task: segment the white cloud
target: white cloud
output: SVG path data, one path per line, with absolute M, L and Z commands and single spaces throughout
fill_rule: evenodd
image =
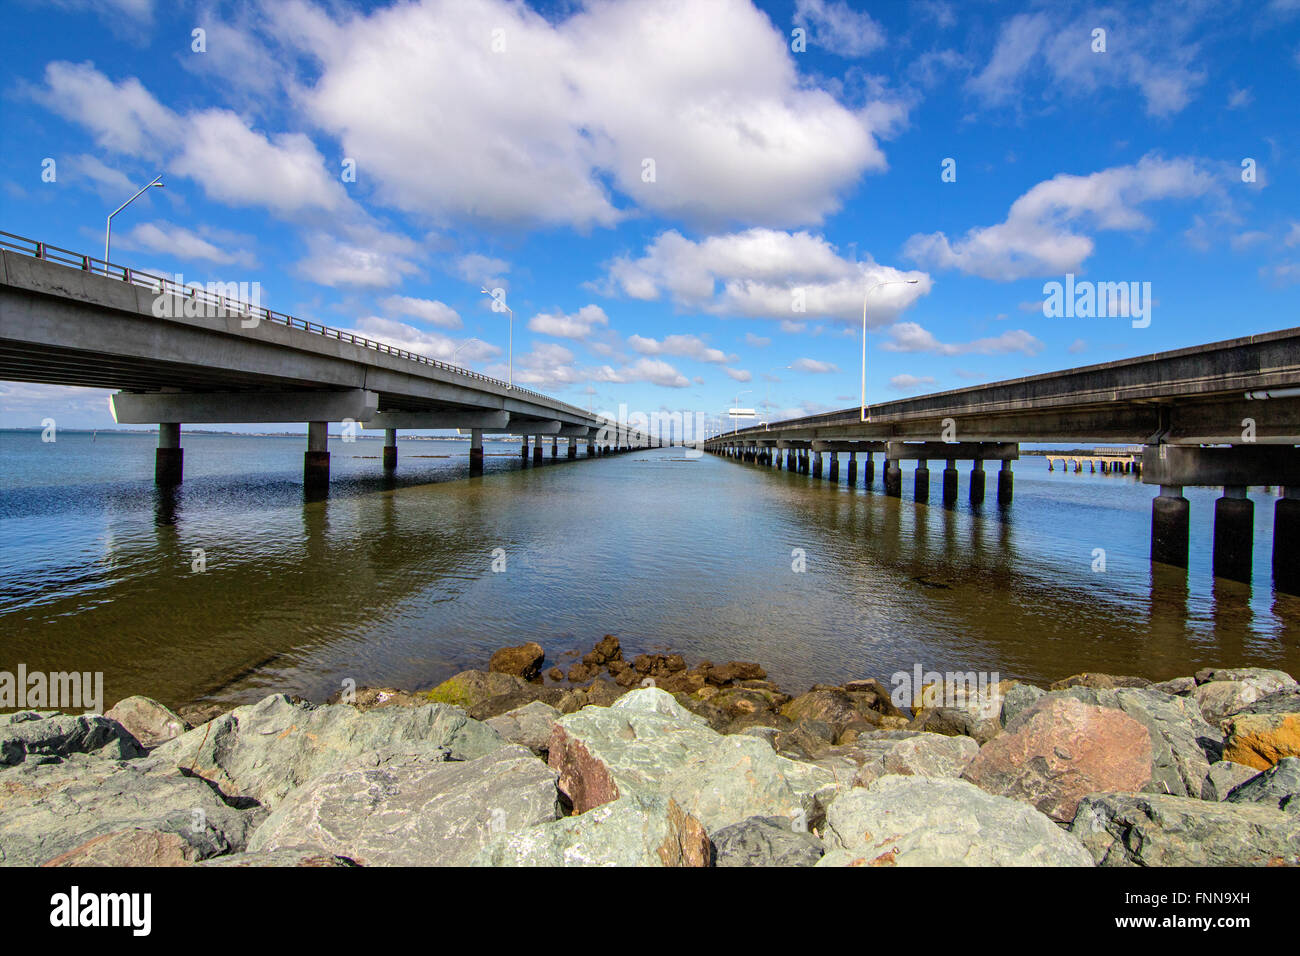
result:
M 298 4 L 273 12 L 274 28 L 319 64 L 296 88 L 298 100 L 312 122 L 340 140 L 345 154 L 357 158 L 381 202 L 409 213 L 496 222 L 610 226 L 627 216 L 609 186 L 644 210 L 701 223 L 741 222 L 789 225 L 819 222 L 840 207 L 839 196 L 865 172 L 885 168 L 868 112 L 852 112 L 824 91 L 802 81 L 784 33 L 748 0 L 665 5 L 659 0 L 599 3 L 547 19 L 523 4 L 495 0 L 428 0 L 331 17 Z M 646 158 L 655 163 L 653 182 L 642 177 Z M 493 30 L 505 44 L 505 51 L 493 52 Z
M 891 320 L 931 289 L 930 277 L 921 271 L 905 272 L 870 261 L 857 262 L 841 257 L 825 238 L 805 232 L 792 233 L 755 227 L 743 232 L 712 236 L 695 242 L 670 229 L 656 237 L 639 258 L 620 257 L 608 265 L 605 289 L 643 300 L 655 300 L 666 294 L 678 307 L 728 316 L 779 318 L 795 315 L 849 319 L 861 316 L 863 294 L 873 283 L 916 278 L 916 285 L 899 284 L 883 286 L 872 293 L 868 308 L 874 324 Z
M 463 324 L 461 318 L 455 309 L 438 300 L 433 300 L 397 295 L 387 297 L 380 302 L 381 307 L 393 313 L 414 317 L 438 327 L 450 329 L 460 328 Z
M 490 289 L 492 283 L 497 282 L 498 278 L 510 270 L 510 264 L 500 259 L 475 253 L 459 256 L 455 262 L 455 271 L 457 275 L 471 283 L 481 283 Z
M 909 374 L 899 374 L 890 378 L 889 383 L 890 387 L 898 391 L 913 391 L 924 386 L 935 385 L 936 379 L 931 376 L 916 376 Z
M 834 373 L 839 371 L 838 366 L 832 363 L 804 357 L 797 359 L 791 364 L 791 368 L 800 371 L 817 374 L 825 374 Z
M 749 371 L 740 369 L 726 368 L 724 370 L 729 377 L 738 382 L 748 382 L 752 380 L 752 375 Z
M 1045 345 L 1026 330 L 1010 330 L 998 336 L 978 339 L 971 342 L 955 344 L 939 342 L 932 333 L 914 322 L 900 322 L 886 330 L 890 338 L 879 346 L 885 351 L 902 352 L 925 352 L 943 355 L 1022 353 L 1031 356 L 1042 351 Z
M 238 265 L 251 268 L 254 263 L 253 255 L 248 250 L 229 251 L 190 229 L 164 221 L 157 221 L 139 224 L 121 236 L 117 241 L 121 246 L 171 255 L 183 260 L 198 260 L 210 262 L 217 265 Z
M 1087 225 L 1095 229 L 1132 231 L 1149 228 L 1150 222 L 1136 207 L 1148 201 L 1202 195 L 1212 190 L 1215 181 L 1190 158 L 1167 160 L 1149 155 L 1133 165 L 1116 167 L 1084 176 L 1060 174 L 1031 188 L 1013 203 L 1005 220 L 995 226 L 971 228 L 960 240 L 952 241 L 942 232 L 912 235 L 905 245 L 905 254 L 919 262 L 997 280 L 1009 280 L 1074 271 L 1094 252 L 1094 240 L 1075 229 Z
M 746 333 L 744 337 L 745 342 L 750 346 L 760 348 L 765 347 L 771 344 L 772 340 L 768 337 L 759 336 L 752 333 Z
M 884 31 L 867 13 L 854 11 L 842 0 L 796 0 L 794 23 L 810 30 L 810 41 L 819 48 L 843 57 L 863 57 L 885 45 Z
M 606 327 L 609 323 L 608 317 L 600 307 L 592 304 L 581 307 L 575 314 L 538 314 L 529 320 L 527 328 L 539 333 L 564 338 L 581 340 L 586 338 L 598 327 Z
M 689 387 L 690 381 L 667 362 L 659 359 L 643 358 L 617 369 L 607 365 L 593 371 L 593 376 L 596 380 L 613 383 L 626 383 L 642 381 L 665 387 L 680 388 Z
M 1210 28 L 1196 20 L 1185 5 L 1145 6 L 1131 16 L 1111 7 L 1100 16 L 1092 10 L 1071 22 L 1054 13 L 1022 13 L 1005 20 L 987 65 L 967 82 L 967 89 L 989 107 L 1029 101 L 1025 88 L 1030 77 L 1043 76 L 1049 90 L 1068 97 L 1093 98 L 1100 89 L 1135 87 L 1143 99 L 1147 115 L 1161 117 L 1184 110 L 1206 78 L 1205 71 L 1195 68 L 1203 58 L 1198 45 L 1189 39 L 1194 30 Z M 1092 31 L 1099 26 L 1107 31 L 1107 51 L 1094 53 Z
M 305 278 L 329 287 L 388 288 L 398 285 L 404 276 L 416 273 L 419 269 L 407 258 L 418 252 L 415 243 L 401 236 L 383 233 L 376 229 L 363 229 L 344 237 L 318 231 L 309 233 L 306 240 L 309 253 L 294 265 L 295 271 Z
M 634 335 L 629 337 L 628 344 L 633 350 L 645 355 L 669 355 L 692 358 L 700 362 L 722 364 L 735 360 L 736 356 L 728 354 L 719 349 L 710 346 L 697 336 L 685 334 L 672 334 L 661 340 Z
M 490 359 L 502 353 L 500 348 L 476 339 L 462 343 L 440 333 L 420 329 L 405 323 L 376 316 L 368 316 L 359 320 L 354 328 L 348 330 L 402 349 L 450 363 L 454 358 L 462 364 L 466 361 Z M 458 354 L 456 349 L 463 344 Z

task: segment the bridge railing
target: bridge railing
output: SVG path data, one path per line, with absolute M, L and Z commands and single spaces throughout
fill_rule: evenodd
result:
M 590 418 L 600 418 L 587 411 L 552 398 L 541 393 L 481 374 L 468 369 L 389 345 L 366 337 L 213 293 L 198 284 L 182 285 L 172 280 L 20 236 L 0 231 L 0 247 L 42 260 L 72 267 L 150 289 L 156 294 L 170 293 L 214 306 L 222 310 L 279 324 L 342 341 L 497 386 L 538 399 L 568 412 Z

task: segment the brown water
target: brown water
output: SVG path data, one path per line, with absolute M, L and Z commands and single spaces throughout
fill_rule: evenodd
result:
M 328 500 L 305 502 L 300 482 L 303 439 L 186 435 L 186 482 L 173 493 L 152 486 L 153 435 L 60 433 L 57 443 L 43 444 L 35 432 L 0 434 L 0 670 L 103 671 L 106 703 L 140 692 L 174 705 L 208 698 L 226 705 L 281 691 L 323 700 L 349 678 L 363 685 L 428 687 L 464 667 L 483 667 L 495 647 L 536 639 L 561 664 L 609 631 L 632 653 L 671 648 L 693 661 L 757 660 L 788 690 L 907 669 L 976 670 L 1045 682 L 1087 669 L 1168 679 L 1213 664 L 1274 666 L 1300 675 L 1300 599 L 1272 593 L 1270 582 L 1272 495 L 1256 494 L 1256 575 L 1252 586 L 1213 579 L 1208 566 L 1214 491 L 1192 489 L 1192 567 L 1186 573 L 1148 563 L 1150 488 L 1130 478 L 1048 473 L 1041 458 L 1018 462 L 1014 504 L 968 507 L 964 471 L 958 508 L 914 505 L 907 472 L 902 501 L 857 488 L 717 458 L 685 459 L 679 449 L 521 469 L 514 445 L 488 445 L 487 476 L 468 480 L 465 443 L 402 441 L 398 480 L 381 477 L 379 441 L 331 442 L 333 480 Z M 1106 550 L 1106 571 L 1093 571 L 1097 547 Z M 205 571 L 192 570 L 194 548 L 204 551 Z M 493 572 L 494 550 L 506 569 Z

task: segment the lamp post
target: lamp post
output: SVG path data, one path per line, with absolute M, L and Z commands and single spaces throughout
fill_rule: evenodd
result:
M 862 340 L 861 393 L 861 421 L 865 422 L 870 420 L 866 414 L 865 389 L 865 370 L 868 298 L 871 291 L 882 286 L 893 284 L 917 284 L 919 279 L 908 279 L 886 280 L 877 282 L 867 288 L 864 294 L 863 307 Z
M 472 337 L 453 349 L 453 365 L 457 364 L 457 358 L 459 351 L 460 351 L 470 344 L 477 341 L 482 341 L 474 337 Z
M 513 312 L 505 302 L 504 297 L 498 301 L 494 294 L 485 288 L 481 288 L 481 293 L 487 294 L 493 298 L 494 302 L 494 311 L 497 300 L 501 305 L 509 314 L 508 350 L 508 384 L 513 387 L 512 339 L 513 319 Z
M 151 187 L 163 188 L 162 174 L 159 174 L 154 180 L 144 186 L 119 207 L 109 214 L 106 221 L 105 252 L 104 258 L 105 274 L 108 275 L 108 268 L 110 252 L 111 228 L 112 218 Z

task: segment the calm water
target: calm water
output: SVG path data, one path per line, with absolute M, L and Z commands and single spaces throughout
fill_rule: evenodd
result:
M 663 449 L 602 460 L 520 468 L 516 445 L 488 444 L 485 478 L 467 479 L 467 443 L 401 440 L 398 479 L 382 478 L 379 441 L 331 442 L 333 483 L 328 501 L 305 501 L 300 482 L 305 439 L 185 435 L 185 483 L 169 494 L 152 485 L 154 435 L 63 433 L 50 445 L 33 432 L 3 432 L 0 443 L 0 669 L 104 671 L 106 702 L 141 692 L 175 705 L 204 699 L 230 704 L 281 691 L 323 700 L 348 677 L 362 684 L 426 688 L 464 667 L 484 667 L 493 648 L 535 638 L 562 664 L 610 631 L 632 652 L 670 648 L 693 660 L 757 659 L 788 689 L 909 669 L 984 670 L 1046 682 L 1084 669 L 1168 678 L 1211 664 L 1276 666 L 1300 674 L 1300 599 L 1274 594 L 1269 583 L 1273 496 L 1255 493 L 1257 543 L 1254 587 L 1212 579 L 1209 563 L 1214 490 L 1191 489 L 1193 557 L 1189 574 L 1151 566 L 1147 559 L 1151 488 L 1128 478 L 1051 473 L 1039 457 L 1017 463 L 1014 505 L 973 510 L 964 501 L 954 510 L 912 504 L 910 471 L 901 501 L 873 493 L 766 468 Z M 1092 571 L 1095 548 L 1106 549 L 1105 573 Z M 192 549 L 205 551 L 206 571 L 192 571 Z M 803 549 L 807 571 L 792 572 L 793 550 Z M 504 551 L 506 571 L 492 572 L 494 548 Z M 940 469 L 932 468 L 931 497 L 939 497 Z

